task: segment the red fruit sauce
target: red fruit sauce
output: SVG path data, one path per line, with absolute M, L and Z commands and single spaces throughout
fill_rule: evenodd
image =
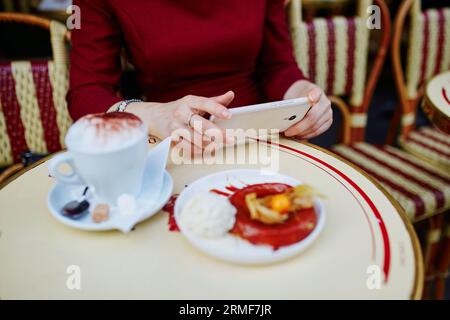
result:
M 169 230 L 172 231 L 176 232 L 180 231 L 178 225 L 177 227 L 176 221 L 174 215 L 174 208 L 176 200 L 178 196 L 178 194 L 175 194 L 174 196 L 173 194 L 162 210 L 167 212 L 169 216 L 168 224 L 169 226 Z
M 285 222 L 277 224 L 266 224 L 250 217 L 250 213 L 245 202 L 245 196 L 250 193 L 256 193 L 257 197 L 262 197 L 282 193 L 287 191 L 293 187 L 279 183 L 267 183 L 251 185 L 237 191 L 230 197 L 230 201 L 237 209 L 236 222 L 231 232 L 243 238 L 256 245 L 269 245 L 276 249 L 283 246 L 287 246 L 298 242 L 307 237 L 314 229 L 317 223 L 317 217 L 314 208 L 302 209 L 290 214 L 289 218 Z
M 317 223 L 317 217 L 314 208 L 302 209 L 290 214 L 289 218 L 285 222 L 278 224 L 266 224 L 250 217 L 250 213 L 245 202 L 245 196 L 250 193 L 256 193 L 257 197 L 262 197 L 286 192 L 293 187 L 286 184 L 276 183 L 259 184 L 249 185 L 241 189 L 233 187 L 227 187 L 226 189 L 233 192 L 232 194 L 215 189 L 210 191 L 220 195 L 228 197 L 230 201 L 237 209 L 235 225 L 230 232 L 256 245 L 267 245 L 271 246 L 275 249 L 285 246 L 291 245 L 300 241 L 307 237 L 314 229 Z M 169 214 L 169 219 L 168 223 L 170 231 L 179 231 L 174 216 L 174 207 L 176 199 L 179 195 L 173 195 L 163 209 Z

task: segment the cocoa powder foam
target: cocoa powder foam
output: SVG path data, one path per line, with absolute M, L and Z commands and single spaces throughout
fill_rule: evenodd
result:
M 109 113 L 103 113 L 86 115 L 75 122 L 69 129 L 65 139 L 66 144 L 70 149 L 85 153 L 97 153 L 112 152 L 126 147 L 133 144 L 148 133 L 142 121 L 136 116 L 130 113 L 122 112 L 111 112 Z

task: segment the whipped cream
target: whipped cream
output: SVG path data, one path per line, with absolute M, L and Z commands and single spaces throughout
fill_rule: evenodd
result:
M 191 198 L 183 207 L 179 221 L 178 221 L 181 227 L 199 236 L 214 238 L 223 236 L 234 226 L 235 222 L 236 208 L 225 197 L 209 192 L 205 193 L 199 194 Z

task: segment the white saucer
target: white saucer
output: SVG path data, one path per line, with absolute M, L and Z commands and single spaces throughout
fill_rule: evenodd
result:
M 53 217 L 64 224 L 74 228 L 91 231 L 102 231 L 120 229 L 118 230 L 127 231 L 121 229 L 119 225 L 123 222 L 124 218 L 116 209 L 110 210 L 109 220 L 99 223 L 93 222 L 90 213 L 80 219 L 76 220 L 65 217 L 61 214 L 61 210 L 65 204 L 73 200 L 79 199 L 83 192 L 85 186 L 81 186 L 56 183 L 52 188 L 48 196 L 48 206 Z M 144 179 L 141 193 L 137 199 L 137 212 L 129 217 L 132 219 L 138 217 L 136 224 L 150 217 L 159 212 L 169 199 L 173 190 L 173 181 L 169 173 L 165 170 L 162 187 L 157 192 L 159 193 L 157 197 L 154 196 L 152 189 L 148 181 Z M 97 203 L 93 196 L 87 196 L 90 203 L 89 211 L 93 209 Z
M 244 264 L 267 264 L 287 259 L 296 255 L 303 251 L 313 243 L 318 237 L 324 226 L 326 213 L 324 205 L 321 200 L 315 199 L 315 210 L 318 217 L 316 228 L 303 240 L 293 245 L 282 247 L 275 251 L 271 246 L 259 245 L 254 245 L 247 241 L 236 236 L 229 234 L 221 238 L 206 238 L 198 236 L 185 229 L 178 223 L 181 232 L 193 245 L 205 253 L 219 259 L 230 262 Z M 176 221 L 178 222 L 183 207 L 190 198 L 196 194 L 209 192 L 212 189 L 227 191 L 226 187 L 231 184 L 235 187 L 242 187 L 246 184 L 268 183 L 272 182 L 285 183 L 294 186 L 302 183 L 291 177 L 279 174 L 266 175 L 262 175 L 260 170 L 251 170 L 243 169 L 239 170 L 222 171 L 202 178 L 190 184 L 180 195 L 176 200 L 174 212 Z

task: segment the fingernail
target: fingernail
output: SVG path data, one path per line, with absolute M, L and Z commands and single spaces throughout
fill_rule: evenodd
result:
M 231 112 L 227 110 L 223 111 L 222 112 L 222 116 L 227 117 L 225 118 L 230 118 L 231 116 Z

